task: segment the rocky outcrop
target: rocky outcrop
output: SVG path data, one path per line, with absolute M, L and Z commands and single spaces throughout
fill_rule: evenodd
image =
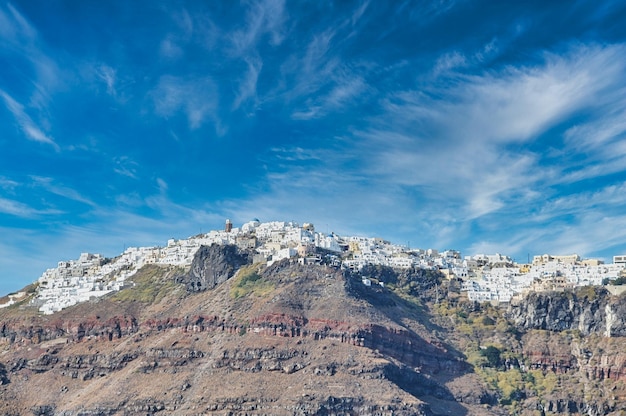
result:
M 622 296 L 616 297 L 612 296 L 604 289 L 600 287 L 586 287 L 573 291 L 529 293 L 523 300 L 510 305 L 507 312 L 507 317 L 520 329 L 541 329 L 551 331 L 578 330 L 582 335 L 599 334 L 606 336 L 626 336 L 626 297 Z
M 524 404 L 530 412 L 540 411 L 544 414 L 583 414 L 596 416 L 612 414 L 624 408 L 618 404 L 626 395 L 623 387 L 626 380 L 626 354 L 623 347 L 626 339 L 626 296 L 612 296 L 603 287 L 584 287 L 569 291 L 530 293 L 523 299 L 510 305 L 505 314 L 516 327 L 523 370 L 549 377 L 551 381 L 539 383 L 549 390 L 539 399 L 529 397 Z
M 0 385 L 8 384 L 10 381 L 10 379 L 8 377 L 7 371 L 5 365 L 0 363 Z
M 608 380 L 626 382 L 626 354 L 623 350 L 623 338 L 609 338 L 598 335 L 583 337 L 578 334 L 563 332 L 555 332 L 535 330 L 528 332 L 522 336 L 522 356 L 530 369 L 536 369 L 557 374 L 578 374 L 583 380 L 602 381 Z
M 252 263 L 253 252 L 241 250 L 236 245 L 220 245 L 214 244 L 210 246 L 202 246 L 195 255 L 190 269 L 188 273 L 176 278 L 176 282 L 185 284 L 186 288 L 189 292 L 196 292 L 211 289 L 231 278 L 240 267 Z
M 18 320 L 3 322 L 0 326 L 0 338 L 4 338 L 11 343 L 28 341 L 36 344 L 64 337 L 71 341 L 80 341 L 86 338 L 109 339 L 107 340 L 117 339 L 137 332 L 138 328 L 138 322 L 134 317 L 125 315 L 126 316 L 117 316 L 106 320 L 102 320 L 96 316 L 88 317 L 78 320 L 43 322 L 35 320 L 27 324 Z
M 416 404 L 400 403 L 381 406 L 366 397 L 337 397 L 330 395 L 323 397 L 317 397 L 313 395 L 306 395 L 289 406 L 281 406 L 276 404 L 275 400 L 262 397 L 246 397 L 222 399 L 205 406 L 205 410 L 200 414 L 207 415 L 261 415 L 278 414 L 301 415 L 348 415 L 361 416 L 393 414 L 399 416 L 429 416 L 434 415 L 425 404 Z M 83 409 L 79 411 L 64 411 L 58 415 L 63 416 L 99 416 L 120 415 L 129 416 L 169 414 L 176 411 L 180 412 L 182 401 L 174 399 L 170 400 L 151 399 L 147 399 L 105 406 L 101 405 L 91 409 Z M 31 408 L 32 414 L 39 416 L 54 415 L 54 405 L 43 405 Z
M 388 266 L 370 264 L 365 266 L 358 272 L 353 272 L 353 277 L 357 277 L 359 281 L 363 278 L 373 278 L 385 284 L 392 284 L 402 289 L 407 293 L 425 300 L 431 300 L 437 298 L 437 288 L 441 286 L 444 276 L 440 271 L 413 267 L 395 269 Z

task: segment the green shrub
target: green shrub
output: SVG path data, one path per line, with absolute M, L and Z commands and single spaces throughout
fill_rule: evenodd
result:
M 260 265 L 244 266 L 239 270 L 233 281 L 230 292 L 231 298 L 236 299 L 247 295 L 253 293 L 259 296 L 264 296 L 274 290 L 274 284 L 262 278 L 262 276 L 258 273 Z
M 501 365 L 501 353 L 500 349 L 494 346 L 489 346 L 479 352 L 483 355 L 487 360 L 488 367 L 497 368 Z

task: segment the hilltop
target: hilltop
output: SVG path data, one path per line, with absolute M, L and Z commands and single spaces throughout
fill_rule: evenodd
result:
M 306 256 L 259 262 L 251 247 L 215 243 L 198 247 L 187 265 L 150 263 L 131 271 L 121 288 L 48 314 L 42 314 L 36 301 L 37 285 L 26 287 L 10 306 L 0 309 L 0 415 L 157 415 L 161 414 L 200 415 L 447 415 L 563 414 L 616 415 L 625 410 L 626 357 L 624 353 L 626 297 L 612 295 L 602 287 L 591 286 L 532 294 L 501 307 L 469 300 L 463 289 L 463 281 L 436 268 L 392 266 L 369 264 L 359 269 L 344 268 L 331 250 L 318 247 Z
M 39 315 L 31 304 L 16 304 L 0 312 L 2 348 L 0 372 L 3 414 L 24 414 L 236 414 L 507 414 L 514 409 L 532 415 L 540 407 L 572 413 L 606 414 L 619 408 L 615 398 L 625 373 L 619 347 L 623 338 L 598 333 L 600 315 L 587 319 L 587 333 L 600 348 L 571 331 L 579 322 L 558 329 L 553 325 L 569 313 L 578 314 L 603 307 L 618 313 L 626 302 L 600 291 L 570 296 L 580 309 L 568 313 L 567 302 L 552 302 L 551 312 L 541 317 L 520 307 L 506 311 L 464 301 L 452 281 L 446 281 L 441 273 L 419 271 L 399 273 L 383 268 L 367 270 L 371 285 L 363 284 L 363 275 L 324 264 L 301 264 L 287 259 L 269 266 L 236 261 L 246 257 L 246 252 L 215 245 L 198 251 L 189 270 L 173 266 L 146 265 L 133 276 L 134 285 L 50 315 Z M 584 386 L 589 397 L 575 398 L 575 390 Z M 534 300 L 532 305 L 541 305 L 556 295 Z M 518 324 L 520 316 L 535 316 Z M 617 335 L 621 324 L 613 320 Z
M 270 266 L 242 265 L 231 277 L 203 290 L 188 290 L 188 277 L 172 266 L 147 265 L 134 275 L 135 285 L 96 300 L 74 306 L 49 316 L 23 314 L 18 305 L 2 312 L 3 414 L 178 414 L 223 414 L 228 411 L 238 414 L 433 414 L 432 406 L 463 410 L 446 384 L 449 380 L 472 376 L 460 353 L 431 331 L 422 307 L 414 300 L 406 300 L 386 289 L 367 287 L 359 279 L 329 265 L 304 265 L 284 260 Z M 191 269 L 208 272 L 221 263 L 229 263 L 229 251 L 214 245 L 210 250 L 199 252 Z
M 213 245 L 234 247 L 247 253 L 245 261 L 268 266 L 286 259 L 297 261 L 301 264 L 331 264 L 344 270 L 360 272 L 368 283 L 367 269 L 373 267 L 383 267 L 405 270 L 416 268 L 427 271 L 440 271 L 448 277 L 463 280 L 461 289 L 471 301 L 508 303 L 528 293 L 588 286 L 623 284 L 626 280 L 626 256 L 615 256 L 613 265 L 592 259 L 581 260 L 578 255 L 560 256 L 543 255 L 534 257 L 532 264 L 518 264 L 506 255 L 487 255 L 481 254 L 462 257 L 460 251 L 411 248 L 374 237 L 344 236 L 316 231 L 313 224 L 275 221 L 263 223 L 253 220 L 236 229 L 228 219 L 224 229 L 179 240 L 169 239 L 165 247 L 130 247 L 114 258 L 106 258 L 98 254 L 82 253 L 78 259 L 59 261 L 57 267 L 44 271 L 29 292 L 19 292 L 0 300 L 0 309 L 21 301 L 28 293 L 30 301 L 44 314 L 50 314 L 79 303 L 115 292 L 132 283 L 131 277 L 145 265 L 154 264 L 189 268 L 199 249 Z M 618 292 L 626 286 L 613 290 Z

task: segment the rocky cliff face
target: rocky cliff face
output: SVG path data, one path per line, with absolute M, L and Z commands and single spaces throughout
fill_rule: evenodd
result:
M 582 335 L 601 334 L 608 336 L 626 336 L 626 297 L 622 296 L 618 297 L 611 296 L 606 290 L 600 287 L 587 287 L 574 291 L 539 293 L 532 293 L 525 297 L 523 301 L 511 304 L 506 315 L 519 327 L 525 329 L 541 329 L 551 331 L 578 330 Z
M 172 279 L 180 284 L 171 288 L 162 276 L 154 276 L 154 268 L 135 276 L 144 282 L 123 293 L 64 310 L 54 315 L 22 318 L 17 313 L 0 315 L 0 414 L 77 415 L 229 414 L 246 415 L 374 415 L 497 414 L 482 405 L 495 402 L 488 388 L 467 388 L 466 376 L 476 383 L 461 354 L 422 324 L 424 311 L 383 287 L 366 288 L 359 279 L 330 266 L 297 264 L 287 261 L 254 270 L 253 278 L 245 280 L 235 272 L 251 262 L 248 254 L 233 247 L 213 247 L 200 249 L 188 274 Z M 146 279 L 152 279 L 168 289 L 166 295 L 146 297 Z M 143 291 L 133 301 L 132 290 Z M 247 289 L 242 292 L 233 292 L 235 287 Z
M 190 269 L 188 273 L 177 278 L 177 282 L 184 284 L 189 292 L 196 292 L 214 288 L 214 287 L 232 277 L 239 268 L 244 265 L 251 264 L 253 252 L 249 251 L 243 251 L 234 245 L 220 245 L 214 244 L 210 246 L 203 246 L 199 249 L 194 258 Z
M 57 339 L 62 337 L 72 341 L 79 341 L 86 337 L 95 337 L 101 339 L 109 339 L 118 338 L 135 333 L 138 329 L 138 321 L 132 316 L 117 316 L 104 320 L 94 316 L 68 320 L 52 320 L 43 324 L 38 320 L 25 321 L 16 319 L 5 321 L 0 324 L 0 337 L 12 343 L 28 341 L 36 344 Z
M 612 296 L 603 288 L 584 288 L 575 292 L 541 293 L 531 294 L 522 302 L 510 306 L 506 313 L 519 328 L 526 330 L 522 338 L 522 350 L 531 367 L 547 370 L 561 374 L 576 373 L 590 380 L 600 381 L 605 380 L 626 381 L 626 353 L 623 349 L 626 332 L 626 296 Z
M 520 354 L 525 371 L 547 377 L 543 382 L 547 388 L 542 399 L 530 398 L 529 402 L 549 413 L 598 415 L 621 414 L 625 407 L 619 404 L 626 395 L 624 384 L 626 380 L 626 337 L 626 296 L 611 296 L 608 291 L 600 287 L 587 287 L 571 291 L 542 293 L 531 293 L 521 301 L 510 305 L 505 314 L 518 329 L 519 345 L 513 349 Z
M 135 274 L 136 285 L 112 296 L 70 308 L 48 317 L 15 308 L 0 311 L 0 414 L 75 415 L 156 415 L 160 414 L 307 415 L 443 415 L 562 414 L 609 415 L 626 409 L 626 353 L 624 340 L 626 301 L 595 288 L 569 293 L 534 294 L 504 311 L 450 297 L 440 273 L 397 272 L 383 268 L 366 269 L 363 274 L 389 285 L 364 286 L 362 276 L 324 265 L 302 265 L 286 260 L 267 267 L 251 265 L 249 254 L 234 247 L 211 247 L 200 249 L 188 273 L 174 277 L 177 270 L 151 267 Z M 480 354 L 489 344 L 499 355 L 474 366 L 468 364 L 471 354 Z

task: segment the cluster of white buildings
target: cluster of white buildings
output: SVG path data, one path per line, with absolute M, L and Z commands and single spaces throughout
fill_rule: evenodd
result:
M 170 239 L 165 247 L 129 247 L 119 256 L 113 259 L 106 259 L 98 254 L 82 253 L 78 260 L 62 261 L 58 263 L 57 267 L 46 270 L 38 280 L 37 297 L 32 301 L 38 305 L 41 313 L 50 314 L 68 307 L 121 289 L 127 284 L 127 279 L 136 273 L 143 266 L 149 264 L 159 264 L 185 267 L 191 265 L 195 254 L 202 245 L 223 244 L 234 244 L 245 249 L 255 249 L 257 253 L 255 260 L 269 264 L 286 258 L 297 257 L 314 261 L 316 257 L 311 257 L 317 247 L 339 253 L 342 249 L 339 245 L 340 237 L 315 232 L 314 227 L 306 223 L 301 226 L 293 222 L 270 222 L 264 223 L 254 220 L 245 224 L 240 228 L 234 228 L 228 220 L 225 229 L 178 240 Z
M 132 266 L 132 258 L 126 253 L 113 261 L 106 259 L 98 254 L 82 253 L 78 260 L 60 261 L 57 267 L 46 270 L 38 280 L 37 296 L 33 301 L 40 305 L 39 310 L 45 314 L 51 314 L 62 309 L 87 300 L 94 297 L 99 297 L 123 287 L 126 279 L 134 274 L 137 269 Z
M 482 302 L 510 302 L 514 297 L 523 295 L 531 291 L 564 290 L 576 287 L 602 285 L 624 275 L 626 271 L 626 262 L 615 261 L 610 264 L 604 264 L 597 260 L 581 260 L 577 255 L 563 256 L 542 255 L 544 256 L 535 256 L 532 263 L 520 265 L 512 262 L 486 262 L 467 269 L 467 276 L 464 280 L 462 290 L 466 291 L 470 300 Z
M 514 263 L 509 257 L 498 254 L 461 257 L 461 253 L 455 250 L 444 251 L 413 249 L 378 238 L 358 237 L 341 237 L 333 233 L 328 234 L 317 232 L 312 224 L 307 223 L 250 221 L 237 228 L 227 219 L 224 230 L 217 230 L 180 240 L 170 239 L 165 247 L 129 247 L 117 258 L 107 259 L 97 254 L 82 253 L 78 260 L 61 261 L 56 268 L 46 270 L 38 280 L 37 296 L 34 300 L 43 314 L 50 314 L 75 304 L 119 290 L 129 283 L 128 279 L 146 264 L 160 264 L 186 267 L 190 265 L 200 246 L 234 244 L 241 248 L 255 250 L 254 261 L 270 264 L 288 258 L 297 258 L 301 263 L 322 261 L 317 249 L 324 249 L 330 254 L 335 264 L 346 269 L 359 270 L 369 264 L 401 268 L 439 269 L 448 277 L 463 279 L 462 291 L 467 293 L 468 299 L 476 301 L 508 302 L 515 296 L 531 290 L 550 290 L 576 286 L 597 285 L 620 276 L 626 265 L 626 256 L 615 256 L 613 264 L 603 264 L 597 261 L 582 261 L 576 256 L 535 256 L 532 264 L 520 265 Z

